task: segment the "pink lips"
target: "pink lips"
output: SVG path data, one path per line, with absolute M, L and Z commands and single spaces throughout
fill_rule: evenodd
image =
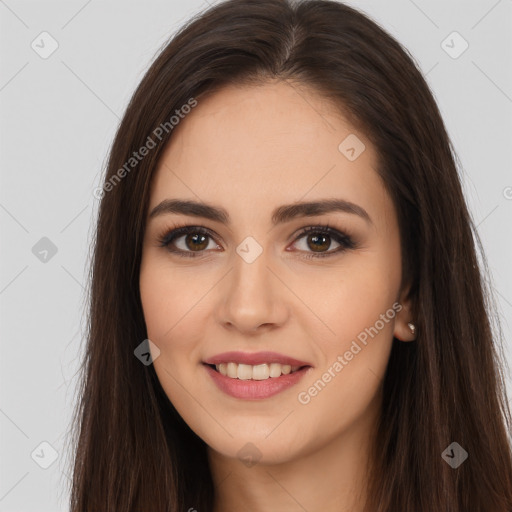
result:
M 308 363 L 273 352 L 269 352 L 247 353 L 234 351 L 219 354 L 204 361 L 203 366 L 219 389 L 228 395 L 236 398 L 248 400 L 255 400 L 268 398 L 277 394 L 297 384 L 312 367 Z M 225 376 L 208 365 L 216 365 L 229 362 L 234 362 L 238 364 L 242 364 L 255 365 L 267 363 L 279 363 L 284 365 L 297 366 L 302 367 L 294 372 L 274 378 L 270 377 L 264 380 L 242 380 Z

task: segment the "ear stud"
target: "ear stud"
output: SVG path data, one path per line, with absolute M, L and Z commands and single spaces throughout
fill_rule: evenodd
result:
M 407 324 L 410 329 L 412 334 L 414 335 L 416 331 L 416 326 L 412 323 L 408 322 L 410 323 Z

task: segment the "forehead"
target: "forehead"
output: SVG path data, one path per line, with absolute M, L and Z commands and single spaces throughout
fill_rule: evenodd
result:
M 259 213 L 284 203 L 321 198 L 341 198 L 365 204 L 370 209 L 389 208 L 389 201 L 377 172 L 377 154 L 367 138 L 348 123 L 334 104 L 314 92 L 286 82 L 273 82 L 256 86 L 227 86 L 204 99 L 198 98 L 198 104 L 175 128 L 154 175 L 150 205 L 152 206 L 169 197 L 188 198 L 222 204 L 228 208 L 246 210 L 248 206 Z M 359 155 L 355 160 L 348 159 L 344 151 L 353 144 Z

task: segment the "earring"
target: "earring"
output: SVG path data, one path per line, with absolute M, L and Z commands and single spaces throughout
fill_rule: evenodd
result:
M 408 322 L 410 323 L 407 324 L 410 329 L 412 334 L 414 335 L 416 330 L 416 326 L 412 323 Z

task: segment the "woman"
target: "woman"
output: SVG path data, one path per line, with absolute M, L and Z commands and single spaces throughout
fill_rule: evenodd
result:
M 300 2 L 232 0 L 216 5 L 184 27 L 161 52 L 136 90 L 115 137 L 102 190 L 91 282 L 90 325 L 79 408 L 76 412 L 76 440 L 71 509 L 75 511 L 110 511 L 349 510 L 353 512 L 512 511 L 512 464 L 508 431 L 512 425 L 497 350 L 500 339 L 491 329 L 487 292 L 479 270 L 474 242 L 478 237 L 464 199 L 451 145 L 437 106 L 421 74 L 405 50 L 373 21 L 342 3 L 317 0 Z

